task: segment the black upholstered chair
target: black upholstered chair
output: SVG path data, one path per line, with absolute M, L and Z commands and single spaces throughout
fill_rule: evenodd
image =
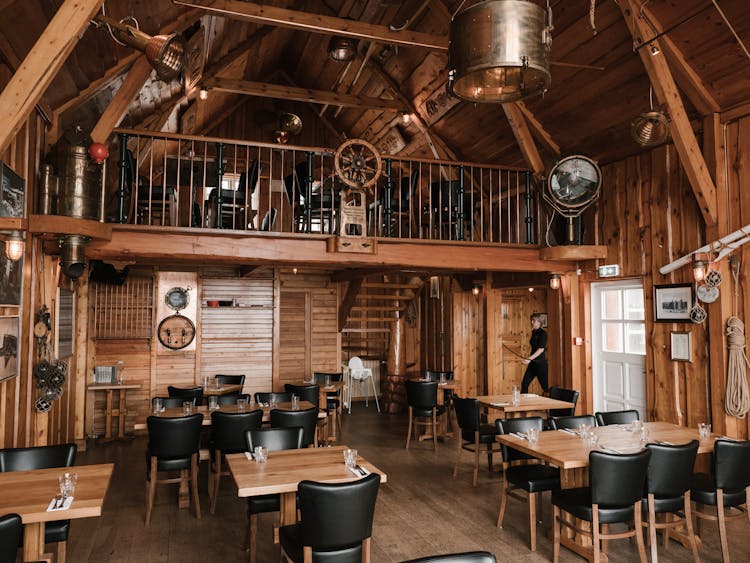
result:
M 317 408 L 308 408 L 295 411 L 281 410 L 275 409 L 270 411 L 270 421 L 272 429 L 273 428 L 302 427 L 304 432 L 303 439 L 303 447 L 308 447 L 312 445 L 317 446 L 316 439 L 316 430 L 319 412 Z
M 375 505 L 381 476 L 374 473 L 353 482 L 332 484 L 309 481 L 301 481 L 298 488 L 298 505 L 301 515 L 300 522 L 294 525 L 281 527 L 279 534 L 283 558 L 294 563 L 312 562 L 327 563 L 354 561 L 370 561 L 370 548 Z
M 181 408 L 184 402 L 191 401 L 195 407 L 195 398 L 171 397 L 153 397 L 151 400 L 153 409 L 154 404 L 157 399 L 161 399 L 163 405 L 165 409 L 170 408 Z
M 343 410 L 342 403 L 341 390 L 338 391 L 326 393 L 326 403 L 325 407 L 330 416 L 334 410 L 336 415 L 336 435 L 341 437 L 341 422 Z M 313 377 L 316 383 L 321 386 L 325 383 L 326 376 L 330 376 L 330 381 L 335 382 L 339 382 L 343 381 L 343 372 L 314 372 Z M 319 405 L 320 409 L 325 406 Z
M 77 450 L 76 444 L 71 443 L 58 445 L 21 448 L 10 448 L 0 450 L 0 472 L 21 471 L 73 466 Z M 44 544 L 56 543 L 55 561 L 65 562 L 67 544 L 70 528 L 70 520 L 58 520 L 45 523 Z
M 196 518 L 201 518 L 198 490 L 198 471 L 199 441 L 203 418 L 202 413 L 183 417 L 167 418 L 151 416 L 147 418 L 147 424 L 149 438 L 146 455 L 148 494 L 147 493 L 146 526 L 150 525 L 157 484 L 182 483 L 189 480 L 192 485 L 191 490 Z M 179 476 L 158 479 L 160 472 L 165 473 L 179 472 Z
M 595 416 L 598 426 L 602 426 L 620 424 L 629 424 L 635 421 L 639 420 L 639 412 L 634 409 L 630 410 L 615 411 L 603 412 L 596 412 Z
M 495 556 L 488 552 L 480 551 L 475 552 L 471 552 L 450 554 L 424 557 L 422 558 L 400 562 L 403 563 L 497 563 Z
M 651 452 L 647 449 L 633 454 L 610 454 L 593 450 L 589 455 L 589 487 L 559 489 L 552 492 L 554 538 L 553 561 L 558 562 L 560 548 L 561 526 L 572 528 L 578 533 L 593 539 L 593 561 L 601 561 L 601 540 L 619 539 L 635 536 L 641 563 L 645 563 L 647 559 L 642 533 L 642 499 Z M 616 533 L 602 532 L 600 526 L 634 521 L 634 529 Z M 561 517 L 561 512 L 566 512 L 577 518 L 591 523 L 591 531 L 585 530 Z
M 264 446 L 270 451 L 276 451 L 302 448 L 304 432 L 303 427 L 290 427 L 288 428 L 266 428 L 247 431 L 245 437 L 247 450 L 252 452 L 255 446 Z M 247 505 L 248 525 L 246 537 L 246 542 L 249 548 L 249 559 L 251 563 L 257 562 L 257 538 L 258 514 L 270 512 L 280 512 L 280 496 L 276 494 L 247 497 Z
M 271 207 L 265 214 L 261 222 L 260 231 L 265 232 L 269 232 L 273 230 L 278 213 L 276 207 Z
M 183 388 L 171 386 L 168 386 L 167 390 L 168 390 L 169 397 L 180 398 L 184 401 L 190 399 L 194 399 L 196 407 L 203 404 L 203 399 L 204 395 L 203 391 L 203 387 Z
M 240 453 L 246 451 L 245 431 L 261 428 L 264 411 L 260 409 L 244 413 L 226 413 L 215 411 L 211 414 L 211 419 L 210 466 L 211 474 L 213 481 L 209 480 L 210 506 L 210 513 L 214 514 L 222 475 L 230 475 L 229 471 L 222 471 L 222 459 L 227 454 Z
M 23 533 L 23 527 L 21 517 L 16 514 L 9 514 L 0 517 L 0 561 L 7 562 L 15 562 L 18 548 L 22 543 Z
M 457 453 L 452 477 L 456 477 L 462 450 L 474 452 L 474 459 L 473 486 L 477 485 L 479 461 L 480 446 L 485 445 L 488 458 L 488 469 L 492 471 L 492 454 L 501 452 L 499 445 L 495 449 L 497 431 L 494 425 L 480 423 L 480 415 L 477 400 L 473 398 L 462 398 L 455 396 L 453 400 L 454 409 L 460 432 L 460 438 L 457 442 Z
M 250 403 L 250 394 L 226 394 L 217 396 L 217 404 L 220 406 L 235 405 L 239 399 L 245 399 L 246 403 Z
M 502 449 L 504 477 L 501 493 L 501 504 L 497 523 L 497 527 L 502 528 L 508 496 L 521 499 L 515 491 L 520 489 L 526 491 L 529 511 L 530 545 L 531 551 L 536 551 L 536 541 L 537 505 L 541 506 L 539 494 L 545 491 L 553 491 L 560 488 L 560 476 L 559 469 L 543 464 L 531 456 L 504 445 Z M 497 433 L 502 434 L 519 433 L 524 434 L 530 429 L 534 428 L 541 432 L 545 421 L 540 417 L 528 417 L 501 420 L 496 420 Z
M 726 521 L 741 518 L 747 518 L 750 500 L 750 441 L 741 442 L 728 440 L 717 439 L 714 446 L 713 465 L 713 474 L 695 474 L 692 479 L 690 492 L 691 498 L 696 504 L 694 515 L 700 519 L 718 520 L 723 562 L 730 562 Z M 705 511 L 705 506 L 716 506 L 716 514 Z
M 679 526 L 686 525 L 695 563 L 700 563 L 693 527 L 691 513 L 690 484 L 699 443 L 696 439 L 684 445 L 647 444 L 647 448 L 651 453 L 647 474 L 646 487 L 642 501 L 643 512 L 647 519 L 643 524 L 648 526 L 652 563 L 658 562 L 656 530 L 663 529 L 665 547 L 669 539 L 668 529 Z M 676 517 L 659 523 L 656 522 L 656 514 L 671 514 Z
M 578 430 L 583 424 L 593 427 L 597 426 L 596 419 L 593 415 L 578 415 L 576 416 L 564 416 L 554 417 L 549 420 L 550 425 L 553 430 L 563 429 Z
M 437 451 L 437 441 L 438 427 L 437 418 L 446 412 L 445 405 L 437 405 L 437 397 L 438 383 L 431 381 L 420 381 L 406 380 L 406 388 L 409 420 L 406 444 L 408 450 L 412 433 L 412 427 L 416 431 L 417 427 L 431 428 L 434 448 Z
M 258 403 L 262 403 L 269 404 L 272 402 L 278 403 L 291 401 L 291 393 L 279 392 L 257 392 L 254 394 L 255 402 Z
M 573 403 L 573 408 L 554 409 L 550 410 L 548 414 L 549 417 L 572 416 L 575 414 L 575 409 L 579 396 L 579 392 L 577 391 L 554 386 L 549 388 L 549 398 Z
M 284 384 L 285 393 L 297 395 L 301 401 L 307 401 L 313 404 L 317 409 L 319 406 L 319 385 L 316 384 L 302 385 Z
M 216 383 L 220 385 L 244 385 L 246 376 L 244 375 L 232 375 L 216 374 L 215 379 Z

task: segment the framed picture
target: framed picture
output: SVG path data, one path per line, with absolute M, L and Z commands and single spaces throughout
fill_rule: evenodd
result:
M 541 328 L 547 328 L 548 326 L 548 315 L 545 313 L 539 313 L 541 322 Z
M 694 290 L 692 284 L 688 283 L 684 284 L 654 285 L 654 322 L 686 322 L 690 321 L 690 311 L 693 306 L 694 300 Z
M 19 316 L 10 316 L 8 317 L 0 317 L 0 380 L 4 380 L 16 376 L 18 372 L 18 348 Z
M 674 331 L 670 333 L 671 353 L 671 360 L 689 362 L 691 361 L 691 332 L 680 332 Z
M 6 165 L 0 161 L 0 217 L 22 217 L 24 210 L 24 201 L 25 181 Z

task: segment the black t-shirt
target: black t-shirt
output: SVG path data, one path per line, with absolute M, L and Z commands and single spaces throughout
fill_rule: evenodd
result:
M 532 362 L 547 362 L 546 353 L 547 341 L 548 337 L 546 332 L 541 328 L 532 330 L 530 341 L 530 349 L 531 347 L 530 355 L 534 353 L 537 349 L 542 348 L 546 350 L 544 352 L 532 360 Z

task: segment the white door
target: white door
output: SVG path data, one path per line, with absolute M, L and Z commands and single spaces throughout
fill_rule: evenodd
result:
M 641 420 L 645 420 L 646 408 L 645 351 L 645 318 L 643 288 L 641 282 L 627 281 L 592 283 L 593 386 L 595 411 L 611 411 L 634 409 L 639 411 Z

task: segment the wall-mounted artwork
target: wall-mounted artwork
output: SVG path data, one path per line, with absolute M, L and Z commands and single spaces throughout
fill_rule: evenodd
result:
M 681 284 L 654 285 L 654 322 L 690 322 L 690 310 L 693 306 L 694 301 L 692 284 Z
M 0 317 L 0 380 L 8 379 L 17 375 L 18 371 L 18 340 L 19 316 L 12 316 L 10 317 Z
M 7 305 L 16 306 L 20 305 L 20 300 L 22 280 L 22 275 L 23 259 L 16 261 L 12 261 L 7 258 L 5 254 L 4 249 L 0 246 L 0 306 Z
M 0 162 L 0 217 L 22 217 L 24 210 L 24 189 L 25 183 L 23 179 L 14 172 L 4 163 Z

